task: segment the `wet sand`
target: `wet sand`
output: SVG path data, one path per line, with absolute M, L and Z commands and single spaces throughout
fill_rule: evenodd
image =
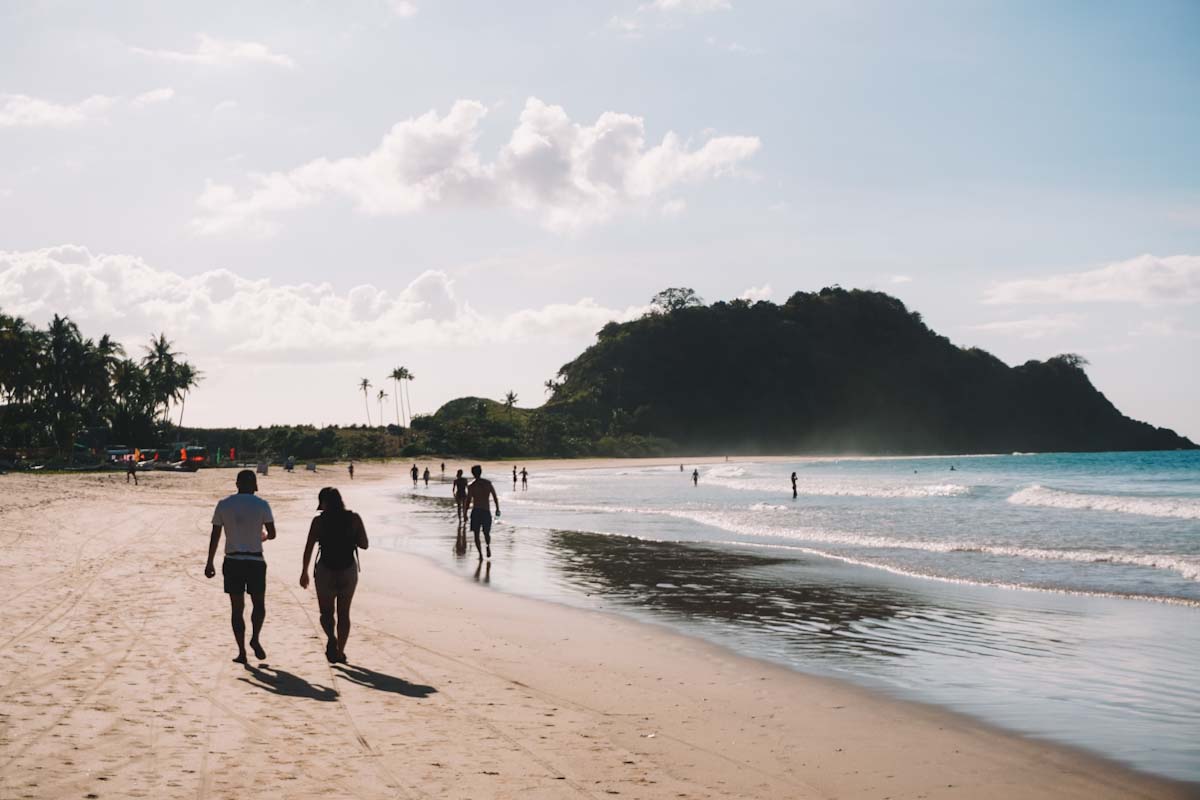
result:
M 123 475 L 2 476 L 0 579 L 8 589 L 0 654 L 0 797 L 319 797 L 602 797 L 673 798 L 978 797 L 1196 797 L 1195 788 L 1144 776 L 1081 753 L 1012 736 L 957 715 L 745 659 L 705 643 L 624 619 L 505 595 L 445 573 L 416 557 L 371 550 L 364 554 L 347 667 L 330 667 L 323 657 L 314 595 L 296 585 L 304 538 L 320 485 L 339 485 L 353 507 L 356 487 L 386 479 L 405 486 L 407 464 L 360 464 L 352 485 L 341 467 L 290 475 L 274 470 L 260 485 L 274 509 L 281 538 L 267 544 L 268 580 L 265 664 L 237 665 L 220 580 L 202 577 L 212 504 L 232 489 L 233 471 L 145 475 L 141 487 L 126 486 Z M 369 531 L 377 535 L 369 506 L 362 506 Z

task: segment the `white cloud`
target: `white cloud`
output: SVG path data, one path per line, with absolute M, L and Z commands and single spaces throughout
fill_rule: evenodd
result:
M 713 137 L 694 148 L 669 131 L 658 144 L 647 147 L 643 119 L 625 114 L 605 111 L 591 126 L 572 122 L 562 108 L 530 97 L 522 110 L 518 124 L 494 161 L 485 163 L 476 147 L 480 124 L 487 112 L 479 101 L 458 100 L 444 117 L 435 111 L 395 124 L 373 151 L 361 156 L 316 159 L 285 172 L 250 174 L 250 188 L 240 190 L 230 185 L 209 183 L 197 201 L 201 212 L 192 227 L 202 234 L 219 234 L 240 230 L 264 235 L 275 231 L 274 214 L 313 205 L 331 195 L 350 199 L 361 213 L 373 215 L 401 215 L 429 207 L 482 206 L 513 208 L 534 214 L 550 230 L 570 230 L 601 222 L 623 209 L 649 200 L 674 187 L 732 173 L 761 147 L 758 137 L 738 136 Z
M 74 104 L 61 104 L 21 94 L 0 94 L 0 128 L 11 127 L 66 127 L 76 125 L 100 117 L 113 106 L 117 98 L 104 95 L 93 95 Z
M 991 322 L 967 327 L 969 330 L 996 333 L 1028 339 L 1039 339 L 1064 333 L 1079 328 L 1083 319 L 1077 315 L 1063 314 L 1061 315 L 1046 315 L 1023 319 Z
M 174 62 L 207 66 L 227 66 L 244 63 L 261 63 L 290 69 L 296 66 L 292 58 L 284 54 L 274 52 L 266 44 L 250 41 L 222 40 L 203 34 L 198 34 L 196 48 L 191 51 L 177 51 L 131 47 L 130 51 L 137 54 Z
M 739 296 L 742 299 L 754 302 L 769 300 L 773 293 L 773 290 L 770 284 L 766 284 L 760 287 L 751 287 L 742 292 Z
M 686 209 L 686 201 L 679 199 L 673 199 L 664 203 L 660 208 L 660 213 L 665 217 L 673 218 L 682 215 Z
M 173 88 L 165 87 L 146 92 L 138 95 L 130 102 L 134 107 L 141 108 L 150 105 L 169 101 L 174 97 L 175 93 Z
M 1182 255 L 1159 257 L 1147 254 L 1088 271 L 1061 274 L 1040 278 L 999 282 L 988 289 L 983 302 L 994 304 L 1017 303 L 1089 303 L 1096 302 L 1158 304 L 1200 302 L 1200 256 Z
M 409 0 L 389 0 L 389 5 L 396 16 L 403 18 L 409 18 L 415 16 L 418 12 L 418 7 L 416 3 Z
M 641 26 L 638 20 L 634 18 L 617 16 L 612 16 L 607 24 L 607 27 L 627 37 L 634 38 L 641 36 Z
M 473 342 L 512 343 L 550 335 L 587 338 L 609 321 L 633 319 L 645 313 L 646 308 L 609 309 L 588 299 L 493 315 L 477 312 L 446 273 L 427 270 L 398 291 L 362 284 L 341 292 L 328 283 L 276 285 L 269 280 L 251 280 L 221 268 L 190 277 L 152 266 L 132 255 L 96 255 L 83 247 L 68 245 L 29 252 L 0 252 L 0 308 L 42 324 L 54 313 L 69 315 L 88 330 L 103 329 L 130 343 L 144 339 L 151 331 L 167 330 L 190 355 L 214 354 L 257 363 L 298 360 L 317 361 L 388 352 L 418 345 L 427 347 L 450 346 L 469 330 Z
M 667 12 L 707 13 L 724 10 L 729 10 L 732 6 L 729 0 L 654 0 L 652 2 L 642 5 L 639 10 L 651 10 Z
M 895 284 L 902 284 L 909 283 L 913 281 L 913 277 L 906 275 L 894 275 L 889 278 L 890 283 Z

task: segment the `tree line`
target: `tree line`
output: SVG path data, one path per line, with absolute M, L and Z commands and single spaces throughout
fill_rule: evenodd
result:
M 178 353 L 164 334 L 153 336 L 140 357 L 131 357 L 122 345 L 106 333 L 95 339 L 84 336 L 76 324 L 65 316 L 56 315 L 44 329 L 21 318 L 0 312 L 0 448 L 11 450 L 52 448 L 60 458 L 70 458 L 76 450 L 97 450 L 113 443 L 150 445 L 165 437 L 174 425 L 170 417 L 172 404 L 177 404 L 181 424 L 188 392 L 203 378 L 201 372 Z

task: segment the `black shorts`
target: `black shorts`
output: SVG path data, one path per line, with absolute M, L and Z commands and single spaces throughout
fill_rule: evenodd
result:
M 222 572 L 224 583 L 224 592 L 229 594 L 256 593 L 260 594 L 265 592 L 266 580 L 266 562 L 261 560 L 235 559 L 225 558 L 222 565 Z
M 492 516 L 488 508 L 478 506 L 471 509 L 470 518 L 470 528 L 473 533 L 478 533 L 481 529 L 485 535 L 490 535 L 490 531 L 492 524 Z

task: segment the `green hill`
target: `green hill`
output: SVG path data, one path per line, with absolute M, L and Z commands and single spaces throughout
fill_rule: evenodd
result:
M 1196 445 L 1171 431 L 1126 418 L 1089 382 L 1082 357 L 1067 354 L 1011 368 L 984 350 L 959 348 L 927 327 L 918 313 L 909 311 L 900 300 L 880 292 L 828 288 L 816 293 L 797 292 L 784 303 L 735 301 L 701 305 L 684 290 L 667 298 L 658 312 L 625 324 L 609 323 L 599 332 L 598 341 L 561 369 L 550 402 L 537 414 L 555 419 L 565 429 L 589 438 L 637 436 L 666 438 L 690 451 L 779 452 L 946 453 L 1033 451 L 1090 451 L 1192 448 Z

